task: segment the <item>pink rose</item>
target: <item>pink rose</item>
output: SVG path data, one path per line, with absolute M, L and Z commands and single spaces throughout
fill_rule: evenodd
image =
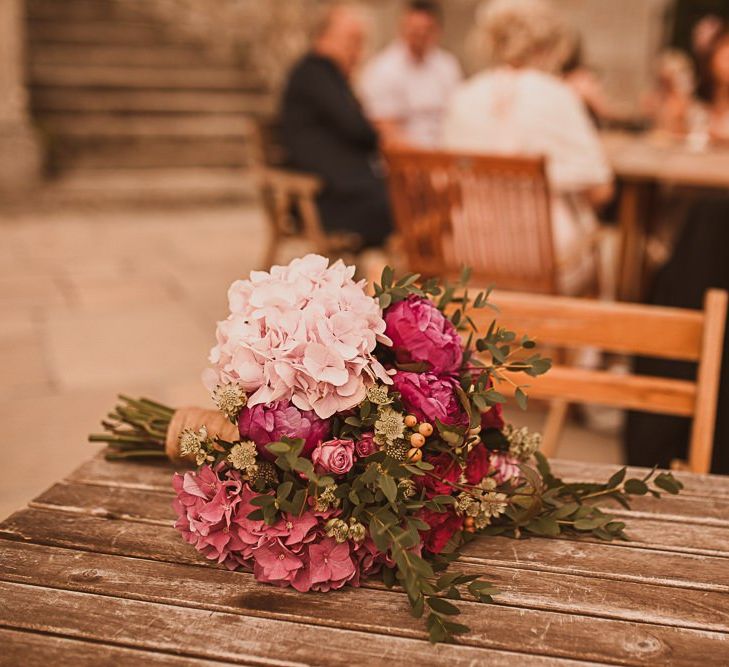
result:
M 354 461 L 354 453 L 355 445 L 352 440 L 333 439 L 317 445 L 312 452 L 311 459 L 319 473 L 331 473 L 335 475 L 342 475 L 348 472 L 352 468 Z
M 355 449 L 356 453 L 359 458 L 364 458 L 373 454 L 378 450 L 377 445 L 374 440 L 374 434 L 371 432 L 367 432 L 362 435 L 360 440 L 355 443 Z
M 429 299 L 412 295 L 388 308 L 385 314 L 386 334 L 393 342 L 393 347 L 397 360 L 402 363 L 423 362 L 432 371 L 438 374 L 453 373 L 460 368 L 462 360 L 462 349 L 460 336 L 454 326 Z
M 464 427 L 468 425 L 468 417 L 456 394 L 457 381 L 450 377 L 439 377 L 432 373 L 417 373 L 398 371 L 393 378 L 395 390 L 399 392 L 404 406 L 407 411 L 417 417 L 419 421 L 427 421 L 434 425 L 437 419 L 445 424 Z
M 301 455 L 307 457 L 317 444 L 330 435 L 330 425 L 329 420 L 319 419 L 313 411 L 301 411 L 289 403 L 280 401 L 267 405 L 260 404 L 252 407 L 245 407 L 241 412 L 238 422 L 239 431 L 242 438 L 254 440 L 260 454 L 265 459 L 272 460 L 276 458 L 264 448 L 269 443 L 279 440 L 283 437 L 304 439 L 305 443 Z

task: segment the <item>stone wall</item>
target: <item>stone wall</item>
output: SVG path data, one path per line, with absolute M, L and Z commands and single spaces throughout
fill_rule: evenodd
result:
M 1 0 L 0 5 L 0 191 L 4 196 L 33 185 L 38 175 L 40 162 L 38 147 L 28 119 L 27 108 L 27 93 L 25 85 L 23 11 L 21 0 Z

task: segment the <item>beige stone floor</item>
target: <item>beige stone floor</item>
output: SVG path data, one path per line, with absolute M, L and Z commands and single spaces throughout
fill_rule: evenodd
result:
M 255 207 L 228 206 L 202 209 L 158 210 L 77 210 L 0 213 L 0 429 L 3 453 L 0 469 L 0 518 L 6 516 L 93 454 L 98 447 L 86 443 L 86 434 L 97 429 L 98 421 L 113 404 L 117 392 L 154 397 L 173 405 L 209 403 L 199 379 L 214 338 L 214 322 L 225 315 L 227 286 L 259 263 L 266 234 L 260 213 Z M 621 456 L 616 438 L 594 434 L 570 425 L 558 455 L 583 460 L 619 461 Z M 537 413 L 526 417 L 531 426 L 538 428 L 541 416 Z

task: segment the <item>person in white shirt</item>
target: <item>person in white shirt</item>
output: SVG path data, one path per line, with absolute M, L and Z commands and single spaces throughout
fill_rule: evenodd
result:
M 558 262 L 578 255 L 576 262 L 570 262 L 559 277 L 561 293 L 576 293 L 593 277 L 595 270 L 591 253 L 579 253 L 585 239 L 597 227 L 593 208 L 608 201 L 612 194 L 612 174 L 596 131 L 584 105 L 570 87 L 556 76 L 567 55 L 566 27 L 550 5 L 543 0 L 494 0 L 481 6 L 477 15 L 476 35 L 487 53 L 492 66 L 466 81 L 454 95 L 447 113 L 444 128 L 444 144 L 448 149 L 489 154 L 526 155 L 544 155 L 547 159 L 547 174 L 553 194 L 552 211 L 554 245 Z
M 408 144 L 426 148 L 438 147 L 441 139 L 443 118 L 448 101 L 462 78 L 460 65 L 455 57 L 438 46 L 441 37 L 442 17 L 440 8 L 436 3 L 425 0 L 414 0 L 408 4 L 401 18 L 399 37 L 370 61 L 362 73 L 360 92 L 366 112 L 377 127 L 385 144 Z

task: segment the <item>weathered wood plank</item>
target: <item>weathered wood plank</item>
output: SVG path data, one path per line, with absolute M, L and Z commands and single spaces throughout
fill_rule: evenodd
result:
M 496 537 L 487 539 L 475 540 L 464 548 L 462 561 L 475 565 L 498 565 L 523 569 L 666 586 L 724 593 L 729 592 L 729 569 L 727 559 L 656 551 L 652 552 L 637 548 L 566 540 L 536 539 L 517 540 Z M 0 525 L 0 537 L 61 547 L 189 564 L 201 564 L 204 559 L 193 549 L 181 540 L 176 530 L 161 525 L 132 521 L 111 520 L 95 516 L 29 508 L 14 514 Z
M 167 526 L 175 518 L 171 506 L 172 496 L 158 492 L 126 488 L 66 483 L 55 485 L 42 494 L 30 504 L 34 507 L 55 509 L 72 512 L 84 512 L 106 517 L 160 522 Z M 628 523 L 627 531 L 631 539 L 630 545 L 650 549 L 666 550 L 715 556 L 729 556 L 729 524 L 720 526 L 682 522 L 662 522 L 649 512 L 642 516 L 634 514 L 624 517 Z M 600 541 L 595 538 L 585 537 L 582 541 Z M 614 543 L 618 547 L 627 543 Z
M 674 475 L 684 484 L 684 489 L 679 497 L 684 496 L 696 496 L 729 499 L 729 476 L 711 475 L 679 472 Z M 611 474 L 617 470 L 617 466 L 611 464 L 571 461 L 559 459 L 555 459 L 550 462 L 554 473 L 571 481 L 606 481 Z M 644 476 L 649 470 L 644 468 L 628 467 L 628 476 Z M 111 465 L 108 461 L 105 465 Z
M 678 497 L 664 494 L 662 498 L 638 497 L 633 500 L 632 507 L 636 512 L 647 512 L 661 516 L 669 515 L 673 522 L 678 517 L 685 517 L 685 521 L 694 523 L 698 520 L 709 519 L 719 519 L 718 526 L 729 522 L 729 477 L 725 477 L 680 473 L 676 475 L 687 487 Z M 172 493 L 170 480 L 174 471 L 187 469 L 165 464 L 146 465 L 136 462 L 110 463 L 101 456 L 97 456 L 82 465 L 67 478 L 68 482 L 156 491 L 162 493 Z M 604 481 L 619 468 L 613 465 L 597 464 L 555 460 L 553 464 L 554 472 L 572 481 Z M 644 476 L 648 470 L 640 468 L 629 468 L 630 475 Z
M 167 563 L 0 540 L 0 580 L 152 601 L 236 611 L 246 607 L 250 600 L 240 595 L 245 591 L 251 591 L 254 598 L 268 591 L 278 600 L 278 592 L 255 582 L 250 574 L 230 571 L 211 566 L 209 571 L 195 566 Z M 676 596 L 660 586 L 625 582 L 607 582 L 585 577 L 533 572 L 498 566 L 479 566 L 458 563 L 452 567 L 462 572 L 483 574 L 501 590 L 496 604 L 567 613 L 729 633 L 729 593 L 685 590 Z M 280 608 L 275 604 L 256 604 L 248 610 L 267 612 L 275 619 Z M 368 588 L 388 592 L 380 582 L 373 580 L 364 584 Z M 403 599 L 395 600 L 403 612 L 407 608 Z M 352 604 L 359 605 L 360 598 L 353 592 Z M 480 614 L 489 617 L 489 609 L 484 608 Z M 285 595 L 298 595 L 289 589 Z M 351 629 L 361 629 L 359 625 L 350 625 Z M 337 602 L 343 598 L 325 598 Z
M 137 647 L 195 657 L 222 660 L 243 664 L 276 665 L 384 665 L 392 663 L 403 665 L 554 665 L 563 663 L 540 655 L 542 646 L 558 643 L 556 635 L 570 631 L 569 617 L 557 628 L 553 622 L 544 633 L 527 636 L 514 653 L 459 645 L 431 645 L 423 640 L 409 639 L 393 634 L 381 635 L 355 632 L 337 627 L 327 627 L 214 611 L 19 584 L 0 582 L 0 624 L 9 628 L 45 632 L 121 646 Z M 627 664 L 639 664 L 640 656 L 656 658 L 670 655 L 676 665 L 688 664 L 686 652 L 642 631 L 625 637 Z M 696 641 L 699 660 L 721 649 L 726 636 L 713 633 L 671 629 L 690 645 Z M 277 605 L 279 590 L 266 595 L 267 601 Z M 589 651 L 599 657 L 599 642 L 585 642 L 592 645 Z M 349 605 L 347 615 L 361 615 L 359 607 Z M 572 647 L 564 641 L 560 652 L 568 657 Z M 386 609 L 381 620 L 387 622 L 392 613 Z M 603 644 L 614 644 L 614 639 Z
M 0 628 L 0 644 L 2 651 L 0 658 L 0 665 L 30 667 L 98 667 L 106 665 L 117 667 L 140 667 L 140 665 L 155 667 L 217 667 L 231 663 L 176 656 L 169 654 L 120 647 L 30 632 L 11 630 Z

